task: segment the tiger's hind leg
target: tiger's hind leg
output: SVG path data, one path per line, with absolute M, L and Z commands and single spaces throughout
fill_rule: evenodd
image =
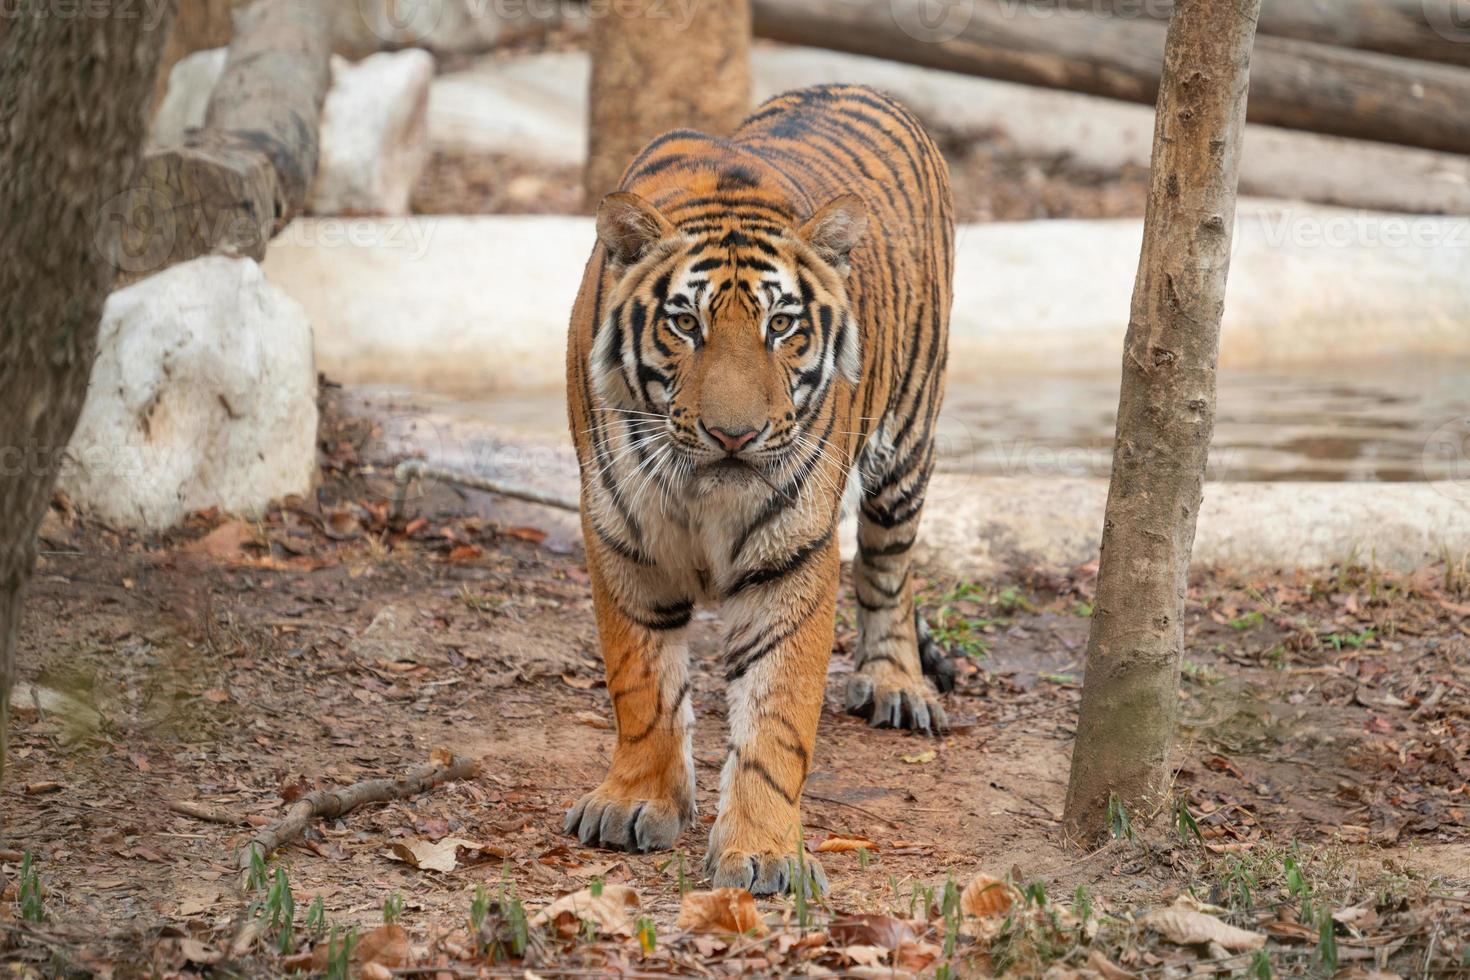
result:
M 866 718 L 874 727 L 894 727 L 939 734 L 947 728 L 947 719 L 937 693 L 953 688 L 954 667 L 932 638 L 917 612 L 912 595 L 912 565 L 910 551 L 915 540 L 933 460 L 932 440 L 914 450 L 865 490 L 859 518 L 857 559 L 853 563 L 853 581 L 858 609 L 859 640 L 856 670 L 848 682 L 844 700 L 848 712 Z

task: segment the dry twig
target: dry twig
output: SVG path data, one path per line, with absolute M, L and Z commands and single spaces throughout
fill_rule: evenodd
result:
M 242 890 L 249 887 L 251 865 L 257 853 L 263 859 L 302 833 L 308 824 L 315 820 L 336 818 L 366 803 L 405 799 L 428 790 L 444 782 L 469 778 L 478 772 L 479 762 L 436 751 L 434 761 L 397 779 L 382 778 L 362 781 L 343 788 L 323 789 L 304 795 L 293 804 L 284 818 L 264 828 L 241 850 L 238 861 L 239 885 Z

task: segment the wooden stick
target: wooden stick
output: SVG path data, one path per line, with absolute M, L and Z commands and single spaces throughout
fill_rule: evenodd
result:
M 283 819 L 262 829 L 241 851 L 238 861 L 239 886 L 243 891 L 249 887 L 251 866 L 257 853 L 264 861 L 272 853 L 301 834 L 310 822 L 320 819 L 333 819 L 367 803 L 405 799 L 426 791 L 444 782 L 470 778 L 479 772 L 479 761 L 456 756 L 422 766 L 397 779 L 381 778 L 359 782 L 343 788 L 317 790 L 298 799 Z
M 203 821 L 231 825 L 239 825 L 248 823 L 243 817 L 218 808 L 208 806 L 204 804 L 183 800 L 166 800 L 165 805 L 169 811 Z

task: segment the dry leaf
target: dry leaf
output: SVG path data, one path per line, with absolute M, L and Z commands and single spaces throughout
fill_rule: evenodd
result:
M 375 963 L 388 968 L 397 968 L 406 964 L 408 957 L 408 937 L 404 928 L 396 924 L 386 924 L 376 928 L 359 939 L 353 950 L 353 959 L 364 964 Z
M 937 751 L 930 749 L 914 755 L 906 755 L 901 758 L 905 763 L 914 764 L 925 764 L 933 761 L 937 756 Z
M 917 939 L 915 932 L 908 922 L 890 916 L 878 914 L 856 914 L 840 916 L 831 922 L 828 931 L 832 943 L 842 946 L 871 946 L 889 950 L 896 949 L 906 942 Z
M 829 833 L 828 837 L 817 845 L 816 851 L 823 853 L 841 853 L 861 850 L 878 851 L 878 846 L 871 840 L 861 837 L 833 834 Z
M 963 915 L 983 918 L 1003 914 L 1011 907 L 1015 899 L 1014 889 L 1008 883 L 979 872 L 964 889 L 960 898 L 960 907 Z
M 595 712 L 589 711 L 578 711 L 572 717 L 577 723 L 601 730 L 612 730 L 613 726 L 610 720 Z
M 1098 950 L 1094 949 L 1090 953 L 1086 964 L 1101 976 L 1102 980 L 1134 980 L 1134 975 L 1111 962 L 1105 955 Z
M 587 920 L 593 922 L 601 933 L 626 936 L 634 935 L 634 926 L 631 911 L 639 906 L 639 897 L 633 888 L 623 885 L 603 884 L 600 895 L 594 896 L 589 887 L 563 896 L 534 915 L 530 924 L 537 926 L 553 923 L 564 914 L 570 916 L 575 920 Z
M 447 560 L 454 563 L 463 563 L 475 561 L 483 556 L 483 549 L 477 544 L 461 544 L 454 547 L 447 556 Z
M 182 550 L 187 553 L 217 558 L 237 558 L 241 556 L 245 545 L 254 540 L 250 526 L 244 521 L 235 520 L 224 523 L 201 538 L 185 546 Z
M 1167 940 L 1182 945 L 1200 945 L 1215 943 L 1232 952 L 1257 949 L 1264 945 L 1267 937 L 1262 934 L 1238 928 L 1183 904 L 1177 904 L 1169 908 L 1152 912 L 1142 918 L 1142 924 L 1156 931 Z
M 352 947 L 350 961 L 363 967 L 362 976 L 382 976 L 381 971 L 370 971 L 366 968 L 373 965 L 390 970 L 407 965 L 409 946 L 407 932 L 398 924 L 385 924 L 361 936 Z M 285 958 L 280 965 L 288 972 L 325 971 L 332 951 L 331 943 L 326 941 L 317 943 L 312 951 Z M 338 950 L 343 940 L 338 938 Z
M 730 934 L 736 933 L 763 936 L 769 931 L 757 911 L 754 899 L 750 893 L 740 888 L 729 887 L 706 891 L 693 891 L 685 894 L 676 924 L 678 928 L 699 932 Z
M 918 973 L 928 969 L 943 953 L 942 946 L 920 940 L 906 940 L 898 946 L 893 955 L 893 965 L 898 969 L 911 971 Z
M 185 936 L 178 940 L 180 951 L 188 962 L 206 966 L 219 962 L 223 957 L 223 953 L 194 938 Z
M 851 963 L 861 966 L 879 966 L 886 957 L 888 951 L 879 946 L 860 944 L 855 944 L 840 948 L 839 953 L 848 959 Z
M 547 532 L 539 528 L 523 526 L 505 528 L 499 531 L 502 536 L 514 538 L 535 544 L 539 544 L 547 538 Z
M 436 841 L 409 838 L 389 842 L 390 856 L 418 869 L 445 872 L 453 871 L 459 863 L 476 863 L 472 859 L 482 854 L 497 858 L 505 858 L 506 852 L 502 849 L 488 844 L 455 837 L 446 837 Z
M 595 679 L 566 673 L 561 675 L 561 679 L 566 685 L 575 689 L 584 690 L 588 690 L 598 685 L 599 681 Z

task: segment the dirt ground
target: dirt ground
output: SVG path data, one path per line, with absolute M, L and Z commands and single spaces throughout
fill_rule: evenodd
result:
M 100 528 L 59 501 L 43 530 L 43 555 L 25 615 L 10 770 L 0 806 L 0 956 L 15 975 L 274 975 L 312 962 L 335 976 L 333 928 L 357 927 L 362 975 L 523 976 L 774 974 L 927 975 L 1179 976 L 1225 974 L 1470 975 L 1470 592 L 1463 565 L 1400 578 L 1353 566 L 1325 579 L 1202 577 L 1191 587 L 1176 790 L 1187 814 L 1133 815 L 1112 842 L 1090 855 L 1064 846 L 1058 832 L 1090 610 L 1091 568 L 991 582 L 922 581 L 925 612 L 960 661 L 960 685 L 947 704 L 956 729 L 941 741 L 869 728 L 840 711 L 841 676 L 852 669 L 852 606 L 844 596 L 818 750 L 804 800 L 805 832 L 832 880 L 824 903 L 761 900 L 746 938 L 678 927 L 682 891 L 707 887 L 699 864 L 715 803 L 723 727 L 717 620 L 702 613 L 695 658 L 700 821 L 671 854 L 629 855 L 585 848 L 560 832 L 564 809 L 601 778 L 613 743 L 582 558 L 532 527 L 501 524 L 442 487 L 418 502 L 406 523 L 387 521 L 385 459 L 374 458 L 375 425 L 327 407 L 322 436 L 323 483 L 314 501 L 290 501 L 254 524 L 202 513 L 180 533 L 142 538 Z M 442 747 L 483 762 L 480 776 L 320 822 L 271 857 L 295 899 L 295 929 L 268 925 L 281 901 L 237 891 L 234 858 L 248 837 L 306 791 L 410 771 Z M 1178 901 L 1219 906 L 1209 917 L 1270 937 L 1265 951 L 1168 940 L 1168 924 L 1144 918 Z M 518 916 L 588 887 L 620 901 L 637 894 L 637 918 L 579 912 L 528 926 Z M 1011 907 L 987 919 L 960 913 L 957 892 L 983 871 Z M 412 867 L 401 856 L 438 843 L 446 871 Z M 362 950 L 387 936 L 400 945 L 388 960 Z M 829 838 L 861 838 L 860 850 L 830 850 Z

